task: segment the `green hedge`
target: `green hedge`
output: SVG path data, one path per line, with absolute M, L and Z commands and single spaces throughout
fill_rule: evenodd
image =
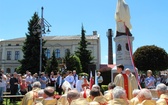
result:
M 108 85 L 101 85 L 101 88 L 103 92 L 108 90 Z
M 83 72 L 78 74 L 80 75 L 78 76 L 85 76 L 89 77 L 89 75 L 87 73 Z

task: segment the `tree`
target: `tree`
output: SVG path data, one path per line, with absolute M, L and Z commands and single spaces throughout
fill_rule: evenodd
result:
M 67 70 L 71 70 L 70 66 L 71 66 L 72 63 L 71 63 L 70 59 L 72 55 L 68 49 L 67 52 L 65 54 L 65 58 L 64 59 L 66 67 Z
M 145 71 L 150 69 L 151 70 L 166 70 L 168 67 L 168 55 L 164 49 L 162 48 L 160 48 L 154 45 L 150 46 L 143 46 L 137 49 L 134 54 L 133 56 L 135 64 L 136 67 L 140 70 Z
M 81 62 L 83 72 L 88 72 L 88 64 L 91 64 L 91 60 L 92 61 L 94 57 L 92 57 L 91 53 L 93 53 L 89 50 L 87 50 L 87 43 L 85 35 L 85 31 L 83 26 L 82 24 L 81 37 L 80 44 L 77 51 L 75 53 L 79 58 Z
M 21 65 L 18 69 L 19 72 L 21 73 L 25 73 L 26 70 L 28 70 L 33 73 L 39 73 L 39 68 L 40 62 L 39 64 L 40 58 L 39 59 L 40 55 L 40 33 L 35 33 L 37 34 L 33 33 L 33 32 L 35 28 L 35 26 L 38 22 L 39 21 L 39 17 L 36 12 L 34 14 L 28 23 L 28 33 L 26 33 L 26 38 L 24 44 L 22 48 L 23 54 L 23 59 L 19 61 Z M 47 59 L 44 52 L 45 52 L 45 50 L 43 47 L 42 52 L 42 71 L 46 71 L 44 69 L 46 65 L 46 59 Z M 42 46 L 44 46 L 45 42 L 43 39 Z
M 47 73 L 51 73 L 51 71 L 56 71 L 57 73 L 58 69 L 58 64 L 57 60 L 55 56 L 55 52 L 53 51 L 51 58 L 49 58 L 47 62 L 46 71 Z
M 71 55 L 70 58 L 71 65 L 69 65 L 69 69 L 67 70 L 72 70 L 70 71 L 75 70 L 76 70 L 77 73 L 80 73 L 82 69 L 81 63 L 79 58 L 75 55 Z
M 75 55 L 71 54 L 69 50 L 66 52 L 65 59 L 65 63 L 67 68 L 65 69 L 69 70 L 73 71 L 71 70 L 76 70 L 77 73 L 80 73 L 82 69 L 81 63 L 79 57 L 78 57 Z

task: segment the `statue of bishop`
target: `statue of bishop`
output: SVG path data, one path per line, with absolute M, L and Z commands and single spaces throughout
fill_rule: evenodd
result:
M 131 35 L 130 31 L 132 27 L 130 21 L 130 14 L 128 5 L 125 3 L 125 0 L 118 0 L 117 5 L 115 16 L 116 24 L 116 29 L 117 33 L 116 31 L 116 37 L 123 35 L 127 35 L 132 36 L 132 33 Z

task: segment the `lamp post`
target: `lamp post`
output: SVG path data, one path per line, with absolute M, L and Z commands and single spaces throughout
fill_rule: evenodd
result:
M 49 27 L 52 27 L 51 26 L 43 17 L 43 12 L 44 8 L 42 6 L 41 8 L 41 17 L 35 25 L 33 26 L 34 28 L 33 32 L 34 34 L 39 33 L 40 43 L 40 47 L 39 51 L 40 49 L 39 63 L 39 75 L 41 73 L 42 69 L 42 37 L 44 33 L 45 35 L 47 31 L 48 33 L 50 32 Z M 48 28 L 46 32 L 45 27 L 48 27 Z

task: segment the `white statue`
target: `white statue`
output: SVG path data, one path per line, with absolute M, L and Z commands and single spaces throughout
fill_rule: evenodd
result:
M 128 5 L 125 3 L 125 0 L 118 0 L 117 5 L 115 16 L 116 23 L 117 27 L 116 28 L 117 32 L 117 36 L 123 35 L 127 35 L 128 34 L 130 36 L 132 36 L 131 32 L 130 34 L 130 30 L 132 27 L 130 21 L 130 14 Z

